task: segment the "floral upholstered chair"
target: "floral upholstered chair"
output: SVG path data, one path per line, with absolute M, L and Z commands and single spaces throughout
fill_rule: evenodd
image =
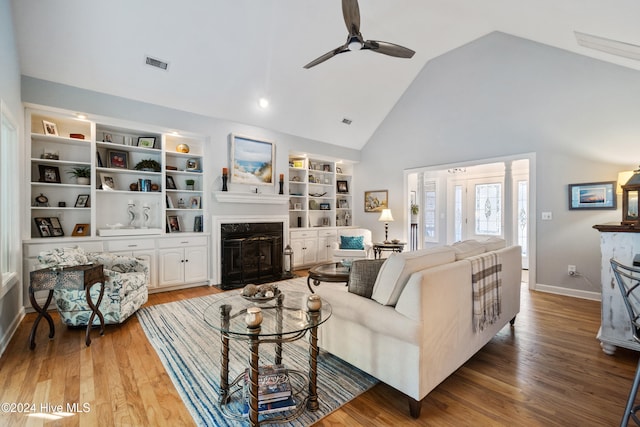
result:
M 148 300 L 148 292 L 149 274 L 147 266 L 134 257 L 117 255 L 108 253 L 87 253 L 81 248 L 62 248 L 40 253 L 38 260 L 42 266 L 38 268 L 73 266 L 91 264 L 102 264 L 106 279 L 103 299 L 99 307 L 106 324 L 116 324 L 121 323 L 134 313 Z M 60 315 L 63 322 L 69 326 L 86 326 L 91 313 L 84 291 L 56 289 L 54 293 L 54 299 Z M 93 302 L 99 297 L 99 286 L 94 286 L 91 291 Z M 95 318 L 94 324 L 99 324 L 99 319 Z

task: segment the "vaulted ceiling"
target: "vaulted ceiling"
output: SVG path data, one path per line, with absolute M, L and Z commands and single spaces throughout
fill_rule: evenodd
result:
M 417 51 L 413 59 L 400 59 L 367 51 L 351 52 L 337 56 L 311 69 L 302 69 L 305 64 L 345 42 L 347 33 L 339 0 L 118 0 L 102 1 L 68 0 L 61 1 L 13 0 L 12 5 L 22 74 L 33 77 L 222 119 L 254 125 L 306 138 L 357 149 L 364 145 L 417 75 L 430 60 L 493 31 L 500 31 L 569 51 L 640 70 L 640 62 L 580 46 L 576 41 L 574 30 L 640 46 L 640 3 L 635 0 L 515 0 L 360 0 L 361 31 L 365 39 L 382 40 L 405 46 Z M 170 63 L 166 72 L 144 64 L 147 55 Z M 271 101 L 267 110 L 258 107 L 258 98 L 263 96 Z M 342 123 L 343 117 L 352 120 L 350 126 Z

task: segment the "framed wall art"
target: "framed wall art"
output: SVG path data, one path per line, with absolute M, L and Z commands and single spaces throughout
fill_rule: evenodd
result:
M 605 209 L 615 210 L 617 207 L 617 197 L 615 191 L 616 181 L 609 181 L 605 182 L 586 183 L 576 184 L 568 184 L 569 210 L 582 210 Z
M 337 180 L 336 182 L 337 188 L 337 192 L 340 193 L 348 193 L 349 191 L 348 185 L 348 181 L 344 180 Z
M 380 212 L 388 207 L 388 190 L 376 190 L 372 191 L 365 191 L 364 196 L 364 212 Z
M 139 137 L 138 140 L 138 146 L 141 147 L 150 148 L 154 148 L 156 138 L 154 137 Z
M 123 151 L 108 150 L 108 167 L 113 168 L 121 168 L 128 169 L 128 152 Z
M 230 134 L 230 153 L 231 181 L 235 183 L 253 185 L 273 185 L 275 182 L 275 167 L 274 163 L 275 151 L 275 144 L 270 141 L 232 134 Z
M 43 120 L 44 134 L 47 135 L 54 136 L 58 136 L 58 134 L 57 125 L 54 123 L 49 121 Z

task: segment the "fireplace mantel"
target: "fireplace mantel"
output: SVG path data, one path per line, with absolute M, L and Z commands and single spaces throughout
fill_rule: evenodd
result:
M 217 201 L 221 203 L 232 203 L 255 204 L 287 204 L 290 198 L 286 195 L 267 193 L 234 192 L 215 191 L 214 195 Z

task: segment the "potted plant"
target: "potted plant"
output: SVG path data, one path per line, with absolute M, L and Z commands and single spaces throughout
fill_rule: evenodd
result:
M 161 168 L 160 164 L 156 161 L 152 159 L 144 159 L 137 163 L 134 168 L 136 170 L 160 172 Z
M 415 203 L 412 203 L 410 206 L 411 218 L 411 223 L 415 224 L 418 223 L 418 219 L 419 205 Z
M 75 177 L 78 184 L 84 185 L 88 185 L 90 182 L 91 171 L 90 167 L 86 166 L 78 166 L 80 167 L 75 167 L 68 171 L 67 173 L 71 176 Z
M 188 179 L 185 181 L 186 185 L 186 189 L 189 190 L 193 190 L 194 188 L 195 181 L 192 179 Z

